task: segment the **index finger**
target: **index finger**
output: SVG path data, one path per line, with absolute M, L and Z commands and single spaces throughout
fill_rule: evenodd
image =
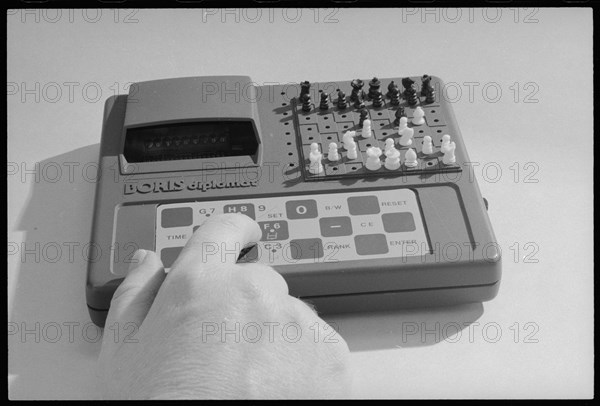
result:
M 177 272 L 178 268 L 194 267 L 198 269 L 208 269 L 227 264 L 235 264 L 242 249 L 260 240 L 262 233 L 257 223 L 246 215 L 238 213 L 233 213 L 215 216 L 205 221 L 189 240 L 172 266 L 170 272 Z

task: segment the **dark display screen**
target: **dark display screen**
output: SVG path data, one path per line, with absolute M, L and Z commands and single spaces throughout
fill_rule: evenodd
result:
M 126 134 L 124 155 L 128 162 L 142 162 L 208 158 L 246 155 L 252 156 L 257 152 L 258 142 L 252 123 L 248 121 L 240 122 L 219 121 L 219 122 L 180 123 L 128 129 Z

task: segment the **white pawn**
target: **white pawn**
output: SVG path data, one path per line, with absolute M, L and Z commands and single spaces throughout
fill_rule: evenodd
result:
M 456 162 L 455 151 L 456 146 L 455 142 L 451 142 L 444 151 L 443 162 L 445 165 L 449 165 L 454 163 Z
M 412 121 L 413 125 L 421 125 L 425 123 L 425 119 L 424 118 L 425 114 L 423 110 L 419 105 L 414 111 Z
M 312 143 L 310 147 L 311 149 L 309 156 L 310 161 L 309 172 L 316 175 L 322 173 L 324 170 L 323 166 L 321 162 L 322 157 L 322 153 L 319 151 L 319 147 L 317 143 Z
M 425 135 L 423 139 L 423 143 L 422 152 L 427 155 L 433 154 L 433 146 L 432 139 L 429 135 Z
M 406 151 L 405 156 L 405 163 L 404 161 L 405 166 L 409 167 L 410 168 L 415 167 L 418 165 L 417 156 L 416 152 L 411 148 L 410 148 Z
M 368 170 L 372 170 L 372 171 L 380 169 L 382 165 L 380 160 L 379 158 L 382 153 L 381 149 L 377 147 L 369 147 L 366 152 L 367 156 L 367 161 L 366 159 L 365 165 Z
M 385 152 L 386 158 L 384 164 L 385 168 L 389 170 L 395 170 L 399 169 L 401 165 L 400 160 L 400 151 L 399 151 L 393 146 Z
M 395 148 L 395 142 L 393 138 L 387 138 L 385 142 L 384 153 L 387 153 L 387 151 L 393 148 Z
M 451 139 L 450 135 L 446 134 L 442 136 L 442 140 L 441 151 L 442 152 L 444 153 L 451 141 Z
M 331 162 L 335 162 L 339 160 L 340 158 L 337 145 L 335 142 L 329 143 L 328 160 Z
M 354 136 L 356 135 L 356 131 L 346 131 L 343 136 L 343 140 L 342 138 L 344 148 L 347 150 L 348 150 L 351 143 L 350 141 L 354 141 Z
M 407 127 L 402 130 L 401 135 L 400 133 L 401 137 L 399 140 L 399 144 L 402 146 L 408 146 L 412 145 L 414 133 L 414 129 Z
M 362 138 L 369 138 L 372 136 L 371 129 L 371 120 L 367 119 L 366 118 L 363 122 L 363 125 L 361 133 Z
M 403 116 L 403 117 L 400 118 L 398 130 L 398 134 L 401 135 L 402 135 L 402 131 L 406 128 L 407 128 L 408 124 L 407 118 Z
M 352 139 L 350 140 L 350 144 L 346 147 L 347 151 L 347 155 L 348 159 L 357 159 L 358 155 L 356 142 Z

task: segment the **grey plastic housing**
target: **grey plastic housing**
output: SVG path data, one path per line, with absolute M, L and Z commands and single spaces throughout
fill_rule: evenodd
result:
M 300 85 L 257 86 L 246 76 L 218 76 L 168 79 L 133 84 L 129 95 L 113 96 L 106 100 L 99 158 L 101 175 L 97 184 L 91 242 L 96 251 L 88 264 L 86 295 L 91 318 L 98 326 L 103 326 L 113 293 L 126 273 L 133 254 L 138 248 L 155 250 L 156 209 L 159 204 L 192 201 L 238 200 L 274 196 L 311 197 L 339 192 L 387 190 L 400 187 L 411 189 L 417 194 L 423 220 L 432 251 L 423 256 L 373 260 L 369 258 L 335 263 L 275 266 L 289 284 L 290 294 L 312 302 L 320 313 L 353 312 L 411 307 L 440 306 L 490 300 L 497 294 L 501 277 L 501 252 L 494 235 L 486 209 L 471 167 L 470 161 L 450 104 L 438 96 L 439 114 L 445 123 L 444 129 L 456 143 L 456 162 L 462 172 L 359 177 L 306 181 L 301 160 L 301 147 L 291 111 L 300 91 Z M 123 151 L 127 129 L 167 123 L 197 122 L 204 121 L 247 121 L 251 123 L 259 140 L 255 157 L 227 157 L 130 163 L 124 158 Z M 257 180 L 251 187 L 198 190 L 172 190 L 158 186 L 149 193 L 130 192 L 143 183 L 156 185 L 160 182 L 223 182 L 235 173 Z M 350 80 L 311 84 L 312 100 L 318 100 L 319 90 L 335 94 L 338 88 L 351 95 Z M 435 89 L 444 88 L 441 80 L 434 76 L 431 82 Z M 401 78 L 386 78 L 381 83 L 401 82 Z M 412 77 L 416 83 L 420 83 L 420 77 Z M 347 111 L 356 111 L 350 104 Z

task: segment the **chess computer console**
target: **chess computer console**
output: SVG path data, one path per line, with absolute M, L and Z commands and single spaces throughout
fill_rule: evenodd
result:
M 224 213 L 242 213 L 257 221 L 263 233 L 260 241 L 240 253 L 238 262 L 258 262 L 273 266 L 288 282 L 290 294 L 312 303 L 321 314 L 455 304 L 491 300 L 497 293 L 501 276 L 501 254 L 487 214 L 487 203 L 481 196 L 462 137 L 450 104 L 438 95 L 444 84 L 434 76 L 414 77 L 258 86 L 245 76 L 188 77 L 142 82 L 132 85 L 128 95 L 113 96 L 106 101 L 100 151 L 101 175 L 97 184 L 91 246 L 97 251 L 90 259 L 87 278 L 87 302 L 92 320 L 102 327 L 114 292 L 127 273 L 134 252 L 140 248 L 158 252 L 167 271 L 195 230 L 209 217 Z

